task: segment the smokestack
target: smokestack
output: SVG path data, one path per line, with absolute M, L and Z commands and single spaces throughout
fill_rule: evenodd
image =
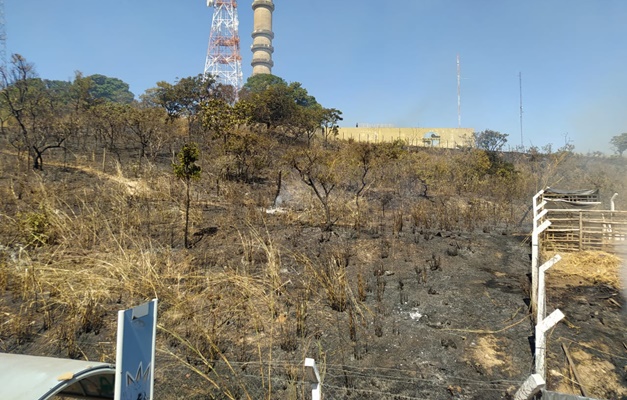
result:
M 251 64 L 253 68 L 252 75 L 263 74 L 271 74 L 271 69 L 274 64 L 272 60 L 272 56 L 274 49 L 272 45 L 274 34 L 272 30 L 272 14 L 274 10 L 274 5 L 272 0 L 254 0 L 252 6 L 254 13 L 254 25 L 252 34 L 253 42 L 251 49 L 253 53 L 252 63 Z

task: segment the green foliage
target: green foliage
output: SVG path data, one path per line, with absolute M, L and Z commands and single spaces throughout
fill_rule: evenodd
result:
M 622 133 L 622 134 L 612 137 L 611 142 L 610 140 L 611 145 L 615 148 L 616 151 L 621 157 L 625 151 L 626 149 L 627 151 L 627 133 Z
M 58 98 L 62 100 L 66 103 L 70 103 L 73 87 L 72 82 L 67 81 L 53 80 L 47 80 L 42 80 L 43 85 L 48 92 L 53 96 Z
M 185 118 L 187 122 L 187 126 L 188 136 L 191 137 L 197 122 L 198 117 L 206 103 L 211 99 L 221 96 L 222 91 L 216 91 L 215 80 L 210 76 L 200 75 L 183 78 L 178 80 L 173 84 L 163 81 L 158 82 L 156 88 L 147 90 L 145 94 L 141 96 L 142 103 L 148 106 L 155 106 L 164 108 L 166 111 L 170 120 L 181 118 Z
M 193 143 L 189 143 L 184 145 L 180 152 L 177 155 L 178 162 L 172 165 L 174 174 L 177 178 L 182 180 L 188 184 L 193 180 L 199 179 L 201 174 L 201 167 L 196 164 L 200 156 L 200 152 L 197 144 Z
M 341 111 L 334 108 L 326 108 L 322 110 L 320 124 L 322 128 L 325 140 L 326 142 L 331 136 L 336 137 L 338 134 L 338 122 L 343 120 Z
M 271 146 L 271 141 L 267 136 L 261 135 L 251 131 L 242 129 L 235 132 L 229 136 L 224 147 L 225 153 L 232 158 L 227 175 L 231 178 L 245 182 L 252 182 L 258 177 L 263 169 L 269 165 L 270 159 L 269 151 Z
M 289 95 L 298 106 L 303 107 L 314 107 L 318 105 L 316 99 L 308 93 L 306 89 L 302 87 L 302 84 L 298 82 L 293 82 L 288 85 L 288 91 Z
M 107 101 L 118 103 L 129 104 L 134 100 L 134 94 L 130 92 L 128 84 L 117 78 L 113 78 L 98 74 L 93 74 L 86 78 L 92 82 L 89 92 L 93 99 L 97 99 Z
M 17 215 L 20 223 L 22 235 L 27 244 L 35 247 L 48 244 L 51 239 L 51 225 L 48 212 L 44 207 L 40 205 L 39 210 L 32 212 Z
M 189 248 L 189 213 L 191 202 L 191 196 L 190 191 L 191 181 L 200 179 L 201 171 L 201 167 L 196 164 L 200 156 L 200 152 L 196 143 L 189 143 L 184 145 L 180 152 L 177 155 L 178 162 L 172 165 L 175 176 L 179 179 L 185 182 L 186 195 L 185 208 L 184 248 Z
M 271 86 L 280 85 L 287 86 L 287 82 L 283 79 L 277 76 L 270 74 L 257 74 L 249 77 L 243 87 L 240 97 L 245 97 L 250 94 L 260 93 L 266 90 Z
M 261 74 L 250 78 L 241 93 L 241 97 L 248 105 L 250 122 L 264 125 L 269 129 L 274 129 L 281 126 L 299 136 L 306 133 L 309 139 L 314 131 L 323 126 L 323 109 L 313 96 L 309 95 L 306 89 L 302 87 L 301 83 L 295 82 L 288 84 L 282 79 L 273 75 Z
M 264 124 L 269 130 L 283 125 L 288 125 L 291 121 L 297 110 L 297 106 L 290 94 L 288 88 L 282 85 L 275 85 L 262 92 L 254 94 L 246 99 L 251 105 L 251 121 L 255 123 Z
M 246 101 L 240 102 L 233 106 L 223 99 L 211 99 L 202 106 L 202 120 L 203 126 L 213 133 L 214 137 L 221 138 L 226 142 L 231 131 L 237 126 L 246 123 L 248 119 L 247 112 L 247 105 Z
M 170 117 L 174 118 L 183 117 L 191 117 L 198 114 L 205 102 L 212 98 L 212 92 L 215 82 L 212 78 L 207 78 L 201 74 L 196 76 L 192 76 L 180 79 L 173 84 L 163 81 L 157 82 L 157 88 L 152 91 L 147 93 L 151 98 L 152 102 L 164 108 Z
M 501 151 L 503 147 L 507 142 L 508 134 L 503 134 L 499 132 L 490 130 L 486 130 L 474 133 L 475 144 L 476 148 L 489 151 Z

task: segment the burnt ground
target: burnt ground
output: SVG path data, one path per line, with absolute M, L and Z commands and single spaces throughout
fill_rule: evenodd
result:
M 552 390 L 603 399 L 627 399 L 627 311 L 627 304 L 615 284 L 609 284 L 606 279 L 591 278 L 586 274 L 568 274 L 559 270 L 548 275 L 548 287 L 547 294 L 551 308 L 558 308 L 564 312 L 565 318 L 551 333 L 548 349 L 547 383 Z M 592 269 L 602 268 L 602 262 L 588 264 L 584 267 Z M 596 260 L 600 260 L 607 255 L 600 254 Z M 568 361 L 567 352 L 572 361 Z
M 309 310 L 309 325 L 316 344 L 304 350 L 306 356 L 322 361 L 323 389 L 326 398 L 385 399 L 509 399 L 533 370 L 534 325 L 528 312 L 529 296 L 530 246 L 525 234 L 476 231 L 472 233 L 405 230 L 397 234 L 359 234 L 339 229 L 325 242 L 316 228 L 306 228 L 285 236 L 283 242 L 288 247 L 309 248 L 311 258 L 324 257 L 324 246 L 351 250 L 347 270 L 350 291 L 357 297 L 361 280 L 366 294 L 357 307 L 353 334 L 350 310 L 332 311 L 329 300 L 322 295 Z M 559 307 L 567 316 L 550 334 L 547 360 L 548 389 L 565 393 L 581 394 L 568 367 L 561 344 L 569 348 L 588 396 L 603 399 L 626 399 L 627 376 L 626 315 L 620 311 L 626 305 L 616 287 L 575 277 L 561 278 L 556 274 L 549 283 L 547 312 Z M 286 257 L 281 275 L 289 290 L 298 290 L 299 265 L 290 265 Z M 288 394 L 291 386 L 278 379 L 277 392 Z M 275 360 L 289 359 L 288 353 L 280 350 L 274 353 Z M 272 238 L 281 238 L 281 232 L 269 227 Z M 297 317 L 289 309 L 285 316 L 288 321 Z
M 465 234 L 425 232 L 403 234 L 390 240 L 389 253 L 379 260 L 372 260 L 375 265 L 370 281 L 376 293 L 377 273 L 384 272 L 378 279 L 384 281 L 385 291 L 379 304 L 374 293 L 366 303 L 375 314 L 372 325 L 361 332 L 354 350 L 350 342 L 329 347 L 343 349 L 347 354 L 337 354 L 347 360 L 348 368 L 360 372 L 355 378 L 345 379 L 337 366 L 324 384 L 331 398 L 380 398 L 385 393 L 401 393 L 412 398 L 445 399 L 504 399 L 531 372 L 533 360 L 530 349 L 531 322 L 528 317 L 526 273 L 529 267 L 528 249 L 518 236 L 485 233 Z M 353 390 L 338 389 L 348 383 Z
M 227 369 L 219 360 L 214 368 L 228 374 L 231 367 L 238 369 L 237 379 L 246 380 L 249 398 L 261 398 L 261 393 L 267 394 L 268 382 L 273 381 L 272 399 L 307 398 L 308 387 L 302 380 L 301 367 L 304 357 L 314 358 L 320 367 L 323 380 L 323 397 L 329 399 L 509 399 L 533 370 L 533 322 L 528 311 L 529 293 L 530 248 L 525 232 L 513 233 L 509 230 L 485 229 L 464 233 L 413 228 L 408 217 L 401 232 L 394 232 L 392 220 L 357 234 L 353 228 L 338 226 L 329 234 L 289 216 L 278 213 L 264 215 L 263 228 L 281 254 L 280 279 L 283 283 L 284 313 L 278 315 L 274 323 L 277 332 L 293 327 L 297 312 L 292 300 L 301 294 L 309 300 L 304 338 L 292 339 L 290 328 L 278 339 L 267 371 L 258 367 L 257 344 L 267 340 L 268 333 L 247 336 L 251 355 L 238 356 L 234 345 L 223 352 L 231 362 Z M 589 396 L 610 399 L 627 399 L 627 343 L 625 303 L 616 286 L 557 274 L 548 278 L 548 312 L 559 307 L 567 316 L 549 335 L 547 372 L 549 389 L 580 394 L 561 346 L 567 346 Z M 239 263 L 243 256 L 241 235 L 247 224 L 219 223 L 226 209 L 217 206 L 204 208 L 202 220 L 219 222 L 190 252 L 208 272 Z M 189 393 L 210 392 L 211 386 L 187 368 L 165 367 L 166 356 L 158 351 L 155 388 L 158 398 L 228 398 L 219 394 L 181 395 L 190 387 Z M 347 285 L 345 303 L 334 304 L 323 284 L 303 281 L 313 268 L 321 272 L 331 259 L 343 264 Z M 105 316 L 111 325 L 81 336 L 79 340 L 83 349 L 104 345 L 110 355 L 115 333 L 115 311 L 121 305 L 111 304 Z M 36 339 L 19 345 L 6 338 L 2 342 L 2 351 L 63 356 L 53 345 Z M 3 307 L 19 308 L 20 304 L 9 293 L 5 293 Z M 262 252 L 251 256 L 255 264 L 262 265 L 268 261 Z M 305 256 L 314 265 L 307 267 L 297 253 Z M 94 359 L 98 353 L 85 351 L 84 356 Z M 232 336 L 238 336 L 237 326 L 233 323 Z M 245 394 L 233 392 L 235 398 L 246 398 Z

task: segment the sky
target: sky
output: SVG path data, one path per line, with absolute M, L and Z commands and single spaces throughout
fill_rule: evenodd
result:
M 598 151 L 611 154 L 610 138 L 627 131 L 627 0 L 404 0 L 386 1 L 364 0 L 275 0 L 273 73 L 290 82 L 300 82 L 323 106 L 343 111 L 342 127 L 358 124 L 389 125 L 401 127 L 458 127 L 458 84 L 457 55 L 460 60 L 461 125 L 478 131 L 489 129 L 508 134 L 508 147 L 552 145 L 553 150 L 571 143 L 580 154 Z M 124 80 L 137 97 L 160 81 L 174 82 L 179 78 L 203 73 L 213 10 L 202 0 L 4 0 L 8 54 L 18 53 L 34 64 L 39 76 L 46 79 L 73 80 L 75 70 L 87 75 L 100 74 Z M 252 0 L 239 1 L 238 10 L 244 80 L 251 75 Z M 522 93 L 522 132 L 520 115 Z

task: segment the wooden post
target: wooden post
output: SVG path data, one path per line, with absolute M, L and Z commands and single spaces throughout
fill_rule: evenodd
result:
M 565 344 L 563 343 L 561 344 L 562 348 L 572 369 L 576 382 L 579 386 L 581 392 L 584 397 L 588 397 L 588 395 L 587 391 L 583 385 L 580 377 L 576 368 L 576 366 L 572 359 L 568 350 Z
M 538 374 L 533 374 L 527 379 L 519 389 L 514 396 L 514 400 L 530 400 L 545 387 L 545 382 L 543 378 Z

